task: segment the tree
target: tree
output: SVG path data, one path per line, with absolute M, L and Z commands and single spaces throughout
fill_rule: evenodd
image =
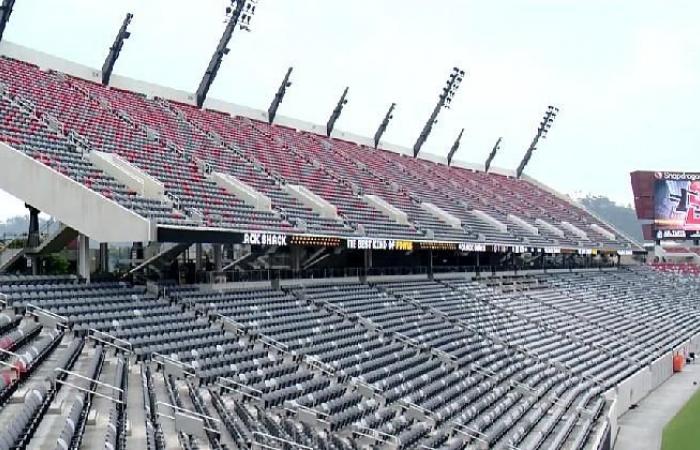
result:
M 604 196 L 593 196 L 589 195 L 579 201 L 588 209 L 627 235 L 640 243 L 644 241 L 642 230 L 635 211 L 631 206 L 625 206 L 619 205 Z
M 47 255 L 44 259 L 46 274 L 51 275 L 64 275 L 70 273 L 70 263 L 64 255 L 59 253 Z

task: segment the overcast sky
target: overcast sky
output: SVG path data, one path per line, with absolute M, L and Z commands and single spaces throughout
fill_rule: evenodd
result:
M 467 129 L 456 158 L 482 164 L 498 136 L 504 137 L 495 165 L 516 168 L 548 104 L 562 108 L 548 138 L 541 143 L 525 172 L 562 192 L 604 194 L 623 204 L 632 203 L 629 172 L 638 169 L 700 171 L 700 32 L 700 3 L 696 0 L 354 0 L 260 0 L 250 33 L 236 32 L 209 96 L 265 110 L 288 66 L 294 66 L 293 81 L 279 114 L 324 124 L 343 88 L 349 86 L 349 102 L 335 128 L 372 136 L 391 101 L 398 105 L 384 140 L 411 147 L 425 122 L 452 67 L 458 65 L 468 72 L 450 110 L 443 111 L 423 151 L 445 155 L 461 127 Z M 4 39 L 99 68 L 126 12 L 134 13 L 131 32 L 114 73 L 194 92 L 222 32 L 226 0 L 17 0 Z M 22 204 L 0 192 L 0 218 L 23 212 Z

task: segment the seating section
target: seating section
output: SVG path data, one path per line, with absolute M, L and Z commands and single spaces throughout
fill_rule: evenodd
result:
M 203 111 L 196 108 L 174 103 L 162 103 L 159 109 L 150 113 L 141 119 L 181 147 L 189 154 L 205 162 L 214 170 L 230 174 L 270 198 L 273 208 L 300 228 L 319 233 L 346 235 L 352 231 L 349 227 L 336 220 L 323 218 L 283 191 L 279 185 L 285 181 L 276 178 L 266 170 L 264 166 L 256 163 L 254 155 L 246 155 L 224 142 L 218 142 L 206 135 L 212 131 L 207 122 L 216 118 L 219 114 Z M 154 118 L 159 118 L 159 122 L 154 124 Z
M 651 267 L 658 271 L 665 272 L 700 276 L 700 266 L 692 263 L 674 263 L 660 262 L 652 263 Z
M 219 227 L 241 230 L 290 231 L 338 236 L 365 235 L 372 237 L 484 242 L 507 245 L 598 247 L 614 248 L 629 247 L 631 243 L 584 210 L 527 181 L 439 164 L 257 121 L 110 88 L 53 71 L 45 71 L 25 62 L 2 57 L 0 61 L 0 79 L 4 92 L 0 98 L 0 139 L 69 177 L 131 209 L 162 224 Z M 82 153 L 94 150 L 115 153 L 164 184 L 166 199 L 144 199 L 93 166 Z M 272 211 L 257 210 L 209 179 L 212 170 L 230 174 L 271 199 Z M 339 219 L 322 217 L 284 191 L 283 184 L 300 184 L 337 207 Z M 366 203 L 360 196 L 373 194 L 408 215 L 408 223 L 400 223 Z M 462 221 L 462 228 L 449 224 L 420 206 L 427 201 Z M 561 231 L 537 225 L 540 218 Z
M 130 109 L 132 116 L 136 108 L 143 108 L 148 112 L 157 108 L 148 109 L 141 96 L 121 91 L 119 103 L 112 103 L 102 95 L 110 91 L 92 83 L 81 83 L 54 72 L 44 73 L 34 66 L 2 57 L 0 61 L 0 80 L 8 85 L 11 95 L 21 99 L 34 107 L 35 115 L 50 116 L 59 121 L 65 134 L 71 133 L 89 149 L 118 154 L 164 184 L 167 194 L 176 208 L 180 209 L 191 220 L 203 219 L 205 225 L 253 229 L 281 229 L 291 227 L 271 213 L 257 212 L 240 200 L 228 194 L 206 179 L 205 175 L 191 158 L 167 146 L 158 134 L 150 133 L 121 109 L 126 105 L 133 105 Z
M 183 215 L 178 213 L 166 204 L 138 195 L 92 165 L 67 138 L 50 129 L 45 123 L 21 107 L 16 96 L 12 101 L 9 96 L 1 96 L 0 101 L 0 140 L 47 166 L 129 209 L 141 215 L 165 224 L 188 224 Z
M 208 133 L 213 133 L 229 145 L 234 147 L 257 165 L 264 168 L 276 178 L 290 183 L 303 185 L 335 206 L 342 217 L 356 229 L 361 224 L 367 235 L 374 236 L 418 238 L 416 231 L 405 225 L 398 224 L 385 215 L 366 204 L 353 192 L 351 187 L 328 170 L 328 165 L 316 159 L 310 159 L 308 155 L 286 142 L 284 138 L 288 129 L 276 126 L 270 127 L 260 122 L 240 117 L 231 117 L 227 115 L 198 110 L 194 108 L 171 103 L 171 106 L 179 110 L 194 124 Z
M 192 287 L 163 289 L 159 298 L 141 288 L 119 283 L 84 284 L 72 277 L 0 277 L 0 291 L 8 305 L 0 315 L 0 427 L 0 449 L 28 448 L 291 448 L 334 449 L 387 448 L 541 448 L 571 449 L 592 448 L 605 427 L 610 404 L 603 394 L 700 332 L 699 286 L 695 277 L 642 268 L 604 272 L 598 271 L 465 280 L 461 275 L 439 281 L 409 279 L 369 284 L 353 282 L 290 287 L 282 290 L 239 288 L 221 291 Z M 182 428 L 183 417 L 194 417 L 199 425 Z M 57 328 L 40 318 L 51 317 L 61 323 Z

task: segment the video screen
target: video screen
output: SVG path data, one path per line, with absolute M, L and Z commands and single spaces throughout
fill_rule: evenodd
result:
M 674 230 L 690 232 L 700 231 L 700 174 L 657 173 L 655 187 L 655 224 L 657 230 Z

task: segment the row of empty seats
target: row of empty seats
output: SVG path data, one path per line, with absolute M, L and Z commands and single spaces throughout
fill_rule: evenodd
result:
M 154 296 L 143 288 L 118 283 L 84 284 L 74 279 L 15 278 L 0 286 L 9 306 L 0 315 L 0 359 L 7 368 L 0 371 L 0 422 L 8 431 L 0 437 L 0 448 L 34 445 L 44 448 L 93 448 L 97 446 L 160 449 L 322 448 L 327 449 L 391 448 L 465 448 L 593 449 L 604 430 L 610 402 L 603 394 L 700 331 L 699 286 L 696 278 L 645 269 L 554 274 L 471 280 L 461 276 L 435 281 L 410 279 L 369 284 L 352 282 L 270 289 L 171 289 Z M 199 432 L 181 425 L 182 415 L 197 418 Z M 60 326 L 51 329 L 41 318 L 56 318 Z
M 365 235 L 372 237 L 487 242 L 495 244 L 541 246 L 629 247 L 631 242 L 580 208 L 527 181 L 438 164 L 254 120 L 196 108 L 163 99 L 150 99 L 140 94 L 107 87 L 2 56 L 0 60 L 0 81 L 4 90 L 0 100 L 0 139 L 31 157 L 95 191 L 163 225 L 212 226 L 238 230 L 312 233 L 339 236 Z M 136 193 L 95 167 L 85 155 L 93 150 L 116 154 L 164 185 L 164 198 L 148 198 Z M 265 210 L 222 188 L 211 177 L 213 171 L 231 175 L 270 199 L 272 210 Z M 301 185 L 337 208 L 338 217 L 324 216 L 285 191 L 286 184 Z M 406 215 L 406 222 L 366 202 L 364 195 L 374 195 Z M 456 223 L 423 207 L 422 203 L 431 203 L 457 219 Z

